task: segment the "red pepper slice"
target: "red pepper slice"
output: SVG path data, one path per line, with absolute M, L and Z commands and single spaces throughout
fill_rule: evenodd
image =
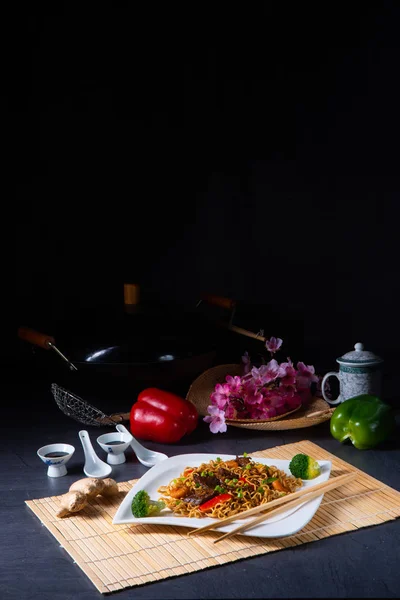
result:
M 217 504 L 223 502 L 225 502 L 231 500 L 233 496 L 232 495 L 227 493 L 223 493 L 213 498 L 199 506 L 199 509 L 204 512 L 212 508 Z
M 239 480 L 240 481 L 242 481 L 251 486 L 254 488 L 256 487 L 253 483 L 249 481 L 244 477 L 240 477 Z

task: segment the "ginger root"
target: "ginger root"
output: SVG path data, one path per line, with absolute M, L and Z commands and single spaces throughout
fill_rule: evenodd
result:
M 102 492 L 101 490 L 101 495 L 109 497 L 112 496 L 118 495 L 119 493 L 118 485 L 115 480 L 114 480 L 110 478 L 105 478 L 107 479 L 101 480 L 103 482 L 104 486 Z
M 91 478 L 84 478 L 73 483 L 70 487 L 68 492 L 61 497 L 59 510 L 56 514 L 57 517 L 62 518 L 72 513 L 80 511 L 87 505 L 88 499 L 101 495 L 108 497 L 117 495 L 119 492 L 117 482 L 110 478 L 103 479 Z
M 80 491 L 74 491 L 66 493 L 62 497 L 60 503 L 60 508 L 56 515 L 57 517 L 61 518 L 71 513 L 77 512 L 81 510 L 86 506 L 87 502 L 87 496 Z
M 93 478 L 87 477 L 89 478 L 82 479 L 75 482 L 70 486 L 69 491 L 79 491 L 83 493 L 89 497 L 94 497 L 103 492 L 104 487 L 104 483 L 102 479 Z

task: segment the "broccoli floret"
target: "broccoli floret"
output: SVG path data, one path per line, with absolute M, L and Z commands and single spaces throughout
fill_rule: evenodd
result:
M 165 503 L 162 501 L 155 501 L 151 500 L 148 493 L 144 490 L 140 490 L 134 497 L 132 501 L 131 507 L 132 513 L 135 518 L 139 518 L 151 516 L 159 513 L 165 507 Z
M 305 454 L 296 454 L 292 459 L 289 465 L 289 469 L 293 476 L 300 479 L 307 480 L 315 478 L 320 475 L 321 469 L 319 465 L 316 460 L 309 456 Z

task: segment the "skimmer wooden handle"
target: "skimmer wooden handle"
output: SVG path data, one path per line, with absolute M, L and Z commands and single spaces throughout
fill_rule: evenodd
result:
M 55 341 L 54 337 L 48 335 L 29 328 L 23 327 L 18 328 L 18 336 L 19 338 L 32 344 L 47 350 L 51 348 L 52 345 L 55 346 Z

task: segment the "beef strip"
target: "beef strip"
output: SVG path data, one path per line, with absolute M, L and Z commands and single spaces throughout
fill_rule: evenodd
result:
M 218 485 L 222 486 L 226 478 L 234 479 L 235 474 L 224 468 L 220 467 L 217 471 L 216 475 L 207 475 L 203 476 L 199 473 L 193 473 L 193 481 L 201 487 L 191 489 L 191 493 L 183 499 L 186 502 L 198 506 L 209 500 L 220 493 L 214 489 Z
M 191 490 L 188 494 L 184 499 L 184 503 L 185 502 L 193 504 L 197 506 L 202 504 L 212 498 L 219 493 L 215 491 L 216 490 L 206 487 L 199 487 Z
M 200 473 L 194 473 L 193 478 L 194 482 L 200 484 L 201 488 L 206 488 L 214 492 L 214 490 L 215 486 L 220 485 L 221 481 L 216 476 L 212 475 L 207 475 L 203 476 L 202 477 Z
M 237 476 L 236 475 L 227 469 L 220 467 L 217 471 L 217 476 L 221 479 L 219 480 L 224 481 L 226 479 L 233 479 Z
M 248 457 L 240 457 L 236 456 L 236 461 L 240 467 L 244 467 L 245 466 L 251 462 L 251 459 Z
M 197 490 L 193 493 L 187 496 L 183 499 L 185 503 L 190 503 L 196 506 L 198 506 L 206 502 L 212 498 L 216 495 L 217 495 L 217 492 L 213 491 L 207 491 L 203 488 L 203 495 L 197 495 Z

